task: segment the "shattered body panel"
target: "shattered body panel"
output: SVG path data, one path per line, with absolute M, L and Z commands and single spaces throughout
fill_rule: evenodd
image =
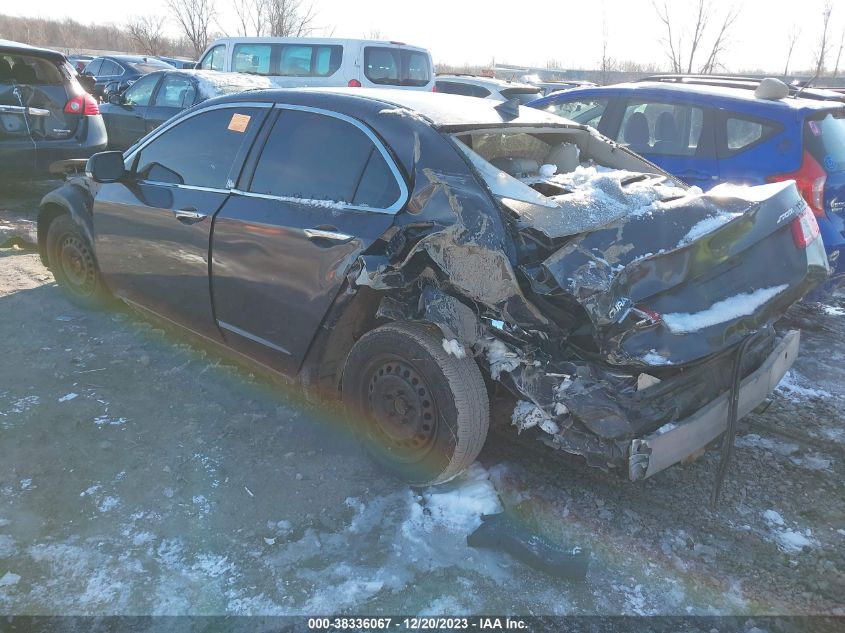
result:
M 583 204 L 569 203 L 566 195 L 550 196 L 556 205 L 542 205 L 496 196 L 480 182 L 471 164 L 421 121 L 405 119 L 414 129 L 414 185 L 406 213 L 398 214 L 386 250 L 360 256 L 351 285 L 385 292 L 378 314 L 381 318 L 423 320 L 438 324 L 446 340 L 456 341 L 469 351 L 521 400 L 512 422 L 521 430 L 533 426 L 545 444 L 585 456 L 593 466 L 626 466 L 631 441 L 692 414 L 728 390 L 733 347 L 752 332 L 762 333 L 744 358 L 743 375 L 750 375 L 772 352 L 776 343 L 771 323 L 827 274 L 820 240 L 801 251 L 794 247 L 789 224 L 807 207 L 790 183 L 769 186 L 762 192 L 737 187 L 710 195 L 680 187 L 643 160 L 641 164 L 651 175 L 624 172 L 613 190 L 618 209 L 591 208 L 592 219 L 583 220 Z M 762 286 L 778 290 L 747 314 L 740 312 L 691 331 L 674 331 L 667 322 L 650 314 L 695 314 L 707 311 L 720 300 L 757 290 Z M 646 197 L 637 213 L 625 179 L 631 179 Z M 629 155 L 621 165 L 631 170 Z

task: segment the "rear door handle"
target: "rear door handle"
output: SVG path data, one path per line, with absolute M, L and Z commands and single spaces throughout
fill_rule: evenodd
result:
M 192 224 L 204 220 L 207 216 L 207 214 L 203 214 L 199 212 L 193 207 L 186 207 L 174 211 L 175 218 L 184 224 Z
M 354 236 L 338 232 L 332 227 L 327 227 L 323 228 L 303 229 L 307 238 L 312 241 L 321 239 L 335 242 L 344 243 L 351 241 L 354 237 Z

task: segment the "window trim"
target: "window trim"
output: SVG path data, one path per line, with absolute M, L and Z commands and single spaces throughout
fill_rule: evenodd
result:
M 350 116 L 334 111 L 308 106 L 276 103 L 272 105 L 274 110 L 287 110 L 302 111 L 335 118 L 351 124 L 360 130 L 369 138 L 381 155 L 394 177 L 399 187 L 399 198 L 386 208 L 359 205 L 338 201 L 336 209 L 372 212 L 394 215 L 404 208 L 407 203 L 409 192 L 407 185 L 393 158 L 382 142 L 371 129 L 362 122 Z M 316 201 L 309 199 L 258 193 L 238 188 L 232 188 L 231 193 L 248 197 L 279 201 L 289 204 L 297 204 L 310 207 L 322 207 L 321 203 L 326 201 Z M 260 154 L 265 150 L 268 135 L 262 139 L 261 146 L 252 148 L 256 158 L 252 163 L 248 179 L 251 183 Z M 274 125 L 278 121 L 278 117 L 273 121 Z
M 130 169 L 134 172 L 139 155 L 146 147 L 160 136 L 172 128 L 198 115 L 220 109 L 254 108 L 270 110 L 274 104 L 268 102 L 228 102 L 209 106 L 183 116 L 175 117 L 157 128 L 151 135 L 143 137 L 143 144 L 130 147 L 124 154 L 124 164 L 132 165 Z M 224 188 L 218 188 L 154 181 L 138 178 L 137 183 L 187 190 L 229 194 L 237 192 L 234 187 Z M 239 173 L 242 166 L 232 165 Z

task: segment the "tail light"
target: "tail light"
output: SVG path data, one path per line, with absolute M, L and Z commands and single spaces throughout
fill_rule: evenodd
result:
M 438 90 L 436 84 L 433 84 L 432 88 L 432 92 L 438 92 Z
M 809 208 L 805 208 L 791 223 L 791 229 L 794 242 L 798 248 L 804 249 L 818 237 L 820 232 L 816 218 Z
M 348 87 L 362 87 L 362 86 L 361 82 L 356 79 L 350 79 L 348 83 Z
M 95 99 L 88 93 L 84 93 L 74 97 L 67 102 L 64 108 L 64 113 L 87 115 L 96 115 L 100 114 L 98 105 Z
M 798 171 L 790 173 L 777 175 L 766 178 L 770 182 L 778 182 L 793 179 L 799 191 L 816 216 L 824 217 L 824 191 L 827 175 L 824 169 L 813 157 L 809 152 L 804 150 L 802 164 Z

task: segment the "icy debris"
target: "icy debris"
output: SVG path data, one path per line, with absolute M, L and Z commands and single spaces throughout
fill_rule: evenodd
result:
M 813 539 L 811 531 L 807 528 L 802 532 L 788 528 L 784 519 L 777 511 L 770 509 L 763 512 L 763 518 L 775 543 L 782 552 L 789 553 L 796 553 L 801 551 L 806 547 L 811 547 L 819 544 Z
M 113 496 L 106 496 L 101 501 L 98 506 L 98 511 L 102 513 L 108 512 L 113 509 L 119 506 L 121 503 L 119 499 Z
M 657 352 L 655 348 L 650 350 L 640 358 L 645 363 L 654 366 L 663 366 L 673 364 L 669 360 Z
M 30 478 L 26 478 L 19 481 L 21 490 L 25 490 L 29 489 L 32 485 L 32 481 L 34 481 Z
M 795 454 L 800 452 L 800 445 L 789 442 L 782 442 L 751 433 L 736 438 L 736 446 L 742 448 L 761 449 L 769 452 L 787 457 L 795 465 L 811 470 L 832 470 L 832 459 L 819 453 L 805 454 Z
M 77 393 L 72 392 L 63 396 L 58 399 L 58 402 L 66 402 L 74 399 L 78 397 Z
M 677 423 L 673 422 L 669 422 L 658 428 L 654 433 L 654 435 L 661 435 L 670 432 L 678 427 Z
M 98 416 L 94 419 L 94 423 L 98 426 L 120 426 L 127 423 L 128 419 L 124 417 L 112 418 L 106 414 Z
M 550 178 L 554 176 L 557 171 L 557 165 L 553 164 L 542 164 L 539 169 L 539 175 L 544 178 Z
M 512 351 L 501 341 L 496 338 L 484 343 L 486 356 L 490 366 L 491 377 L 495 380 L 498 380 L 502 372 L 510 372 L 520 366 L 520 359 L 518 354 Z
M 13 586 L 17 584 L 20 580 L 21 576 L 11 572 L 6 572 L 0 579 L 0 587 L 4 587 Z
M 21 398 L 12 403 L 12 407 L 9 413 L 16 414 L 24 413 L 40 403 L 40 397 L 33 395 Z
M 460 359 L 465 358 L 466 354 L 464 346 L 454 339 L 450 339 L 442 338 L 442 347 L 447 354 L 453 355 Z
M 845 316 L 845 309 L 837 306 L 832 306 L 825 304 L 821 304 L 822 311 L 826 314 L 832 316 Z
M 490 480 L 488 473 L 479 463 L 475 463 L 449 485 L 429 489 L 422 494 L 422 501 L 425 509 L 423 521 L 462 533 L 469 533 L 481 525 L 481 514 L 493 514 L 503 511 L 498 494 Z
M 512 424 L 517 427 L 519 433 L 525 430 L 540 425 L 542 429 L 542 423 L 546 421 L 550 421 L 549 416 L 541 409 L 531 402 L 523 401 L 519 401 L 514 408 L 511 420 Z
M 735 319 L 753 314 L 760 307 L 788 288 L 787 283 L 773 287 L 763 288 L 747 293 L 742 293 L 714 303 L 710 308 L 696 313 L 669 313 L 663 315 L 663 322 L 672 333 L 679 334 L 694 332 Z
M 681 239 L 678 246 L 684 246 L 691 243 L 712 232 L 734 219 L 743 215 L 740 213 L 734 213 L 720 212 L 713 216 L 704 219 L 696 223 Z
M 7 535 L 0 535 L 0 559 L 4 559 L 9 558 L 16 552 L 16 548 L 14 539 Z
M 800 384 L 798 380 L 800 376 L 797 372 L 791 370 L 786 373 L 776 389 L 780 393 L 781 393 L 794 402 L 810 399 L 823 399 L 832 397 L 831 393 L 825 390 L 805 387 Z
M 430 123 L 427 119 L 413 110 L 401 107 L 397 107 L 393 108 L 386 108 L 379 111 L 379 114 L 386 115 L 391 115 L 409 118 L 426 124 Z
M 97 492 L 97 491 L 101 489 L 101 485 L 97 484 L 95 484 L 79 494 L 80 497 L 90 496 Z

